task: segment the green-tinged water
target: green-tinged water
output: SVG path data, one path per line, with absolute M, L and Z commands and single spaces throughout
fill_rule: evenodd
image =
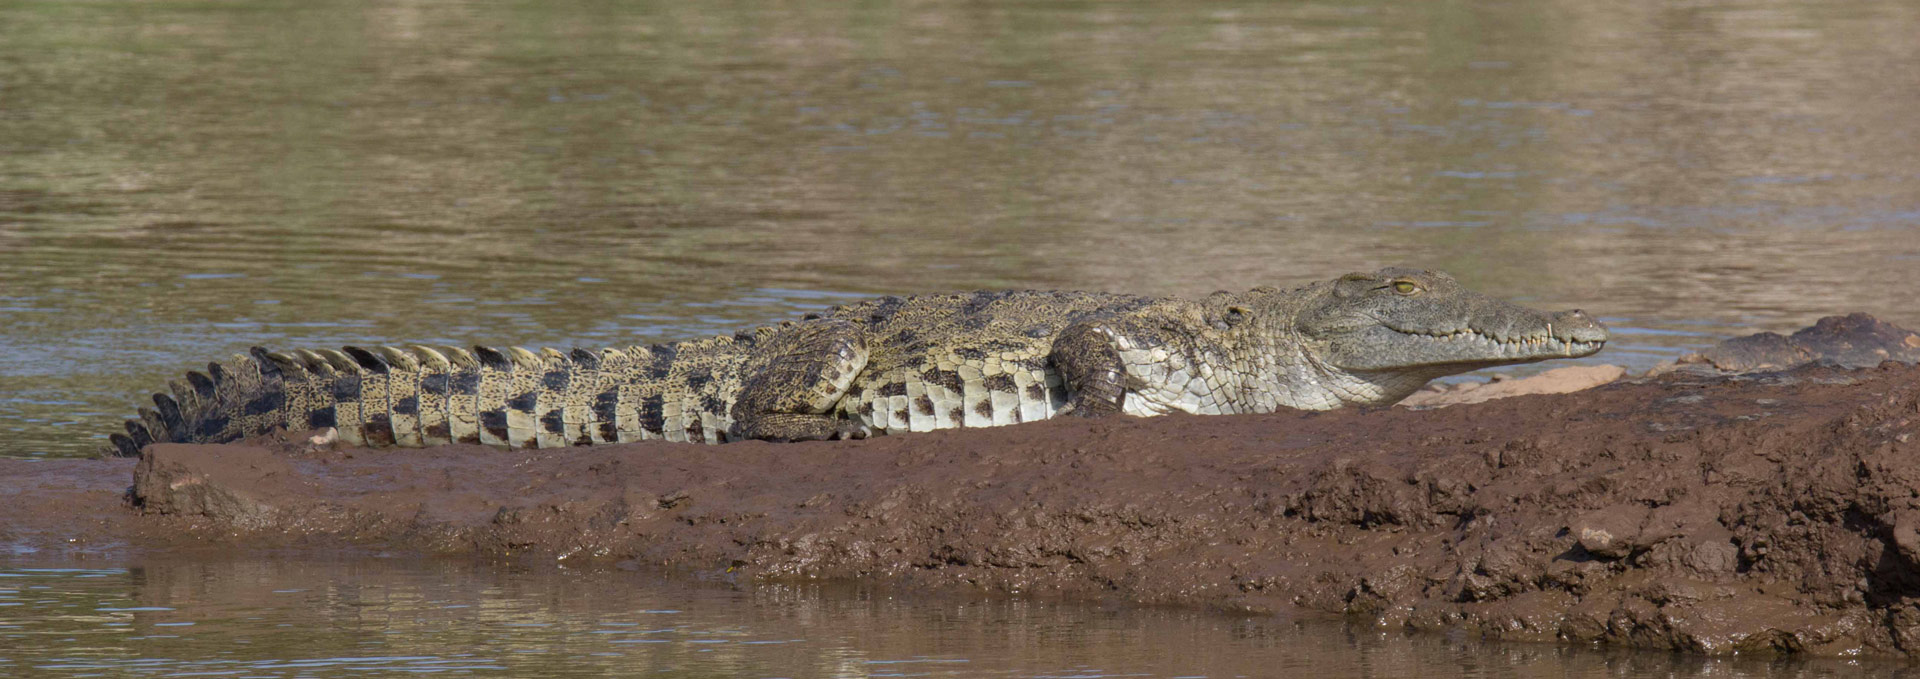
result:
M 1756 1 L 1114 2 L 86 2 L 0 0 L 0 457 L 87 455 L 167 378 L 256 344 L 276 347 L 407 342 L 614 346 L 716 334 L 875 294 L 1040 286 L 1183 295 L 1313 280 L 1399 263 L 1449 270 L 1482 291 L 1545 308 L 1583 307 L 1614 325 L 1616 341 L 1593 360 L 1643 368 L 1732 335 L 1799 328 L 1826 314 L 1858 310 L 1920 328 L 1920 4 L 1898 0 L 1821 3 Z M 9 570 L 0 590 L 0 674 L 338 676 L 407 670 L 526 676 L 662 670 L 689 676 L 1232 676 L 1308 671 L 1325 676 L 1798 676 L 1827 670 L 1352 634 L 1197 613 L 1074 608 L 1015 602 L 922 603 L 783 590 L 694 588 L 621 573 L 574 575 L 354 564 L 155 565 L 95 572 Z

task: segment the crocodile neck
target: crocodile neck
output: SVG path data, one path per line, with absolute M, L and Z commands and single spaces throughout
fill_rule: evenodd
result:
M 1348 406 L 1385 406 L 1407 397 L 1433 379 L 1458 372 L 1443 366 L 1402 368 L 1390 370 L 1347 370 L 1322 359 L 1330 342 L 1300 333 L 1300 311 L 1320 302 L 1331 291 L 1325 282 L 1288 290 L 1259 288 L 1233 296 L 1216 295 L 1210 301 L 1214 307 L 1237 306 L 1251 311 L 1252 320 L 1223 332 L 1223 344 L 1236 347 L 1253 358 L 1250 369 L 1234 371 L 1240 386 L 1236 413 L 1264 413 L 1286 408 L 1305 410 L 1328 410 Z

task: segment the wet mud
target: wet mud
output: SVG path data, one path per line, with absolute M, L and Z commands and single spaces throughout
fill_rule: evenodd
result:
M 1521 396 L 1445 408 L 1049 421 L 1019 426 L 841 442 L 707 446 L 654 443 L 537 452 L 454 446 L 420 450 L 332 449 L 298 435 L 231 445 L 157 445 L 135 461 L 0 461 L 0 544 L 13 552 L 76 557 L 134 552 L 361 550 L 548 561 L 589 568 L 663 567 L 739 579 L 861 579 L 898 586 L 1206 607 L 1253 613 L 1319 611 L 1411 629 L 1464 630 L 1499 639 L 1588 642 L 1721 653 L 1920 654 L 1920 368 L 1890 363 L 1861 371 L 1824 366 L 1738 377 L 1677 372 L 1566 394 Z
M 1681 357 L 1675 365 L 1656 372 L 1672 369 L 1733 373 L 1783 370 L 1809 364 L 1826 364 L 1852 368 L 1872 367 L 1889 360 L 1910 364 L 1920 362 L 1920 334 L 1862 313 L 1823 317 L 1814 324 L 1787 336 L 1766 332 L 1726 340 L 1706 350 Z

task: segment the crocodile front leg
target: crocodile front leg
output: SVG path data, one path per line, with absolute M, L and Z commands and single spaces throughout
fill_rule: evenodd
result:
M 869 354 L 859 327 L 843 320 L 823 319 L 795 324 L 762 341 L 753 362 L 747 368 L 740 392 L 731 410 L 734 423 L 729 438 L 780 441 L 823 440 L 841 438 L 863 438 L 870 432 L 864 424 L 829 414 L 867 363 Z
M 1219 355 L 1215 328 L 1228 325 L 1209 321 L 1200 307 L 1182 303 L 1163 303 L 1136 310 L 1087 319 L 1069 326 L 1057 337 L 1049 357 L 1070 393 L 1063 413 L 1091 417 L 1124 413 L 1157 414 L 1175 410 L 1189 412 L 1221 412 L 1221 403 L 1216 391 L 1220 378 L 1199 373 L 1208 362 L 1198 357 Z
M 1048 358 L 1059 374 L 1068 391 L 1068 403 L 1061 413 L 1089 417 L 1119 414 L 1123 403 L 1126 373 L 1110 320 L 1105 318 L 1075 323 L 1064 330 L 1055 342 Z

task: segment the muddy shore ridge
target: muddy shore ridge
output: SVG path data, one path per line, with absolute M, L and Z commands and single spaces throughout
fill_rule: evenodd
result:
M 896 585 L 1208 607 L 1250 613 L 1310 610 L 1417 630 L 1466 630 L 1499 639 L 1603 643 L 1709 652 L 1920 655 L 1920 366 L 1920 337 L 1866 317 L 1849 315 L 1792 335 L 1734 339 L 1655 376 L 1563 374 L 1580 392 L 1479 399 L 1527 380 L 1434 389 L 1418 407 L 1266 415 L 1052 420 L 1016 426 L 835 442 L 709 446 L 657 442 L 549 451 L 506 451 L 459 445 L 413 451 L 316 447 L 303 433 L 226 445 L 153 445 L 137 460 L 0 460 L 0 542 L 14 554 L 72 562 L 165 552 L 359 550 L 546 560 L 590 567 L 663 567 L 749 579 L 871 579 Z

